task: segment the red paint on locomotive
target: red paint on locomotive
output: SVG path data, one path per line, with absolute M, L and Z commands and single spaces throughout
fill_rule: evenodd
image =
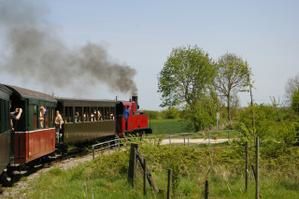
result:
M 122 114 L 118 114 L 116 124 L 119 127 L 115 128 L 117 129 L 117 133 L 119 137 L 124 137 L 126 133 L 127 134 L 132 133 L 138 133 L 138 132 L 142 133 L 146 133 L 150 130 L 148 122 L 149 120 L 148 116 L 143 114 L 143 112 L 138 111 L 138 106 L 137 101 L 121 101 L 123 102 L 119 102 L 118 107 L 120 113 Z M 128 120 L 126 126 L 126 121 L 124 117 L 123 112 L 126 107 L 129 107 L 129 115 Z

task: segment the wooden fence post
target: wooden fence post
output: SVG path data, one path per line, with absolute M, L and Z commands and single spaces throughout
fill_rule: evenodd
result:
M 146 180 L 147 174 L 146 161 L 144 157 L 143 159 L 144 168 L 143 172 L 144 170 L 143 175 L 143 190 L 145 196 L 146 194 Z
M 256 177 L 256 199 L 259 199 L 259 190 L 260 192 L 259 187 L 259 138 L 257 135 L 256 140 L 256 167 L 255 171 Z
M 248 164 L 249 160 L 248 153 L 248 142 L 246 142 L 245 145 L 245 192 L 247 192 L 248 188 Z
M 135 175 L 136 163 L 136 156 L 138 148 L 138 144 L 133 143 L 131 144 L 130 153 L 129 161 L 128 176 L 128 180 L 129 184 L 131 184 L 133 188 L 134 186 Z
M 95 149 L 93 145 L 92 147 L 92 153 L 93 161 L 95 158 Z
M 207 199 L 208 199 L 209 191 L 209 187 L 208 180 L 205 181 L 205 185 L 204 198 Z
M 168 177 L 167 192 L 167 199 L 170 199 L 171 197 L 171 186 L 172 182 L 171 184 L 172 180 L 172 169 L 168 169 Z

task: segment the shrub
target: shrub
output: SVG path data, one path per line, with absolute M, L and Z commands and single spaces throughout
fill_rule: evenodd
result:
M 159 111 L 155 111 L 145 110 L 144 113 L 148 115 L 150 119 L 160 119 L 161 117 L 161 112 Z
M 185 113 L 185 117 L 193 126 L 196 131 L 205 129 L 210 128 L 216 125 L 216 115 L 218 107 L 218 100 L 214 98 L 206 96 L 205 96 L 201 98 L 201 99 L 194 103 L 194 105 L 187 107 Z
M 161 114 L 163 119 L 175 119 L 180 118 L 180 112 L 177 108 L 173 107 L 168 107 L 167 109 L 162 111 Z
M 256 105 L 253 107 L 248 107 L 240 110 L 236 126 L 242 133 L 245 138 L 251 140 L 256 136 L 259 136 L 263 142 L 268 146 L 263 149 L 266 156 L 276 156 L 283 152 L 287 145 L 291 145 L 295 141 L 296 125 L 296 121 L 298 121 L 298 117 L 291 111 L 289 109 L 271 106 L 261 104 L 263 105 Z M 252 128 L 252 111 L 254 111 L 255 129 Z

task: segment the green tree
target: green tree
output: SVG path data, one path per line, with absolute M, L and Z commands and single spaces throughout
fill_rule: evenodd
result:
M 206 129 L 215 126 L 216 122 L 216 114 L 219 110 L 220 108 L 220 104 L 218 100 L 217 95 L 213 92 L 210 93 L 212 94 L 203 96 L 199 99 L 192 105 L 187 107 L 185 111 L 185 118 L 191 122 L 195 131 Z
M 294 92 L 294 91 L 299 90 L 299 74 L 298 74 L 294 77 L 289 79 L 286 86 L 286 96 L 290 103 L 291 103 L 291 99 Z
M 291 107 L 295 112 L 299 113 L 299 74 L 298 74 L 293 78 L 289 79 L 286 87 L 286 91 L 287 99 Z
M 184 47 L 173 49 L 164 66 L 159 75 L 158 92 L 160 92 L 162 96 L 162 107 L 167 106 L 175 106 L 183 104 L 191 105 L 199 99 L 201 95 L 207 92 L 211 86 L 213 82 L 216 72 L 215 67 L 210 57 L 201 49 L 196 46 L 192 47 L 188 46 L 189 47 Z
M 247 89 L 250 85 L 250 69 L 246 61 L 239 57 L 234 54 L 228 53 L 219 58 L 217 64 L 217 68 L 218 72 L 215 81 L 215 87 L 218 92 L 220 96 L 224 97 L 227 107 L 227 112 L 228 120 L 231 124 L 232 117 L 231 114 L 231 110 L 232 100 L 235 95 L 242 90 Z
M 161 113 L 164 119 L 176 119 L 180 117 L 180 113 L 178 109 L 174 107 L 168 107 L 167 109 L 162 111 Z
M 299 88 L 297 88 L 297 89 L 293 91 L 291 98 L 291 106 L 294 111 L 298 113 L 299 113 Z

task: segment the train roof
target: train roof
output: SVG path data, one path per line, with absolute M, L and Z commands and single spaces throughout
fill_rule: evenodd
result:
M 9 96 L 12 92 L 12 91 L 8 89 L 5 85 L 0 84 L 0 98 L 2 99 L 9 100 Z
M 16 86 L 8 85 L 4 85 L 18 95 L 23 98 L 35 99 L 39 100 L 43 100 L 51 102 L 57 102 L 57 101 L 53 96 L 40 92 L 27 89 Z
M 115 106 L 116 102 L 115 100 L 97 99 L 85 99 L 67 98 L 55 98 L 59 101 L 57 102 L 62 102 L 64 106 L 88 106 L 92 107 L 93 106 L 99 106 L 106 107 Z

